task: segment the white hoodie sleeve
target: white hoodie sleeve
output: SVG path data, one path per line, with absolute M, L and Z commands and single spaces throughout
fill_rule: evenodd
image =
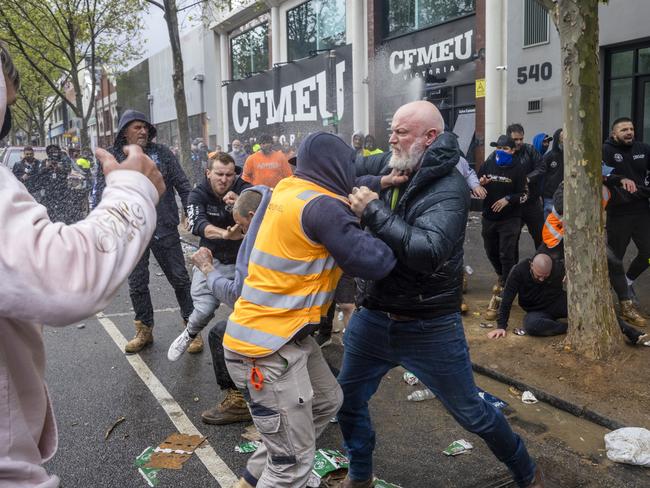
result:
M 84 220 L 72 225 L 50 222 L 45 207 L 37 203 L 6 167 L 0 167 L 0 317 L 57 326 L 73 323 L 103 309 L 137 263 L 155 230 L 158 195 L 154 186 L 143 174 L 129 170 L 115 170 L 107 176 L 107 187 L 100 205 Z

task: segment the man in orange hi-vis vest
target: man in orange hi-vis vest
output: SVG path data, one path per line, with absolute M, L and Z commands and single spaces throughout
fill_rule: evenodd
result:
M 361 230 L 358 219 L 352 212 L 347 198 L 355 185 L 354 150 L 335 135 L 321 132 L 307 136 L 298 150 L 296 175 L 282 180 L 275 188 L 255 240 L 241 294 L 228 321 L 224 338 L 225 360 L 231 377 L 246 399 L 254 422 L 264 442 L 249 460 L 237 487 L 278 488 L 294 488 L 306 486 L 314 461 L 315 441 L 342 404 L 342 392 L 324 359 L 318 344 L 309 334 L 317 329 L 332 300 L 337 283 L 343 271 L 357 277 L 376 280 L 388 275 L 397 261 L 386 243 Z M 379 190 L 380 177 L 367 177 L 367 183 Z

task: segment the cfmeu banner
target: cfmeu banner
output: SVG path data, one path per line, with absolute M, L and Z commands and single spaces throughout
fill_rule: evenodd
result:
M 274 135 L 291 144 L 296 144 L 309 133 L 321 130 L 339 133 L 349 143 L 353 132 L 352 95 L 352 64 L 351 45 L 346 45 L 318 55 L 293 62 L 244 79 L 232 82 L 227 86 L 230 138 L 246 141 L 263 133 Z

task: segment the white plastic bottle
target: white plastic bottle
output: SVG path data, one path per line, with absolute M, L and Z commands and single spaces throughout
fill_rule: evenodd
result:
M 417 402 L 426 400 L 436 398 L 435 394 L 427 388 L 423 389 L 417 390 L 407 396 L 407 401 L 413 401 Z

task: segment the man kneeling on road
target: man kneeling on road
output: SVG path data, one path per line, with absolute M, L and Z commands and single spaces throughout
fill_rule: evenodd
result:
M 498 311 L 497 324 L 498 328 L 488 333 L 488 338 L 499 338 L 505 336 L 512 305 L 515 297 L 519 296 L 519 304 L 526 313 L 523 322 L 523 329 L 528 335 L 539 336 L 552 336 L 567 333 L 567 324 L 556 319 L 567 317 L 567 295 L 563 289 L 564 269 L 561 261 L 552 259 L 549 255 L 540 252 L 531 259 L 525 259 L 519 262 L 511 271 L 508 277 L 503 291 L 501 303 Z

